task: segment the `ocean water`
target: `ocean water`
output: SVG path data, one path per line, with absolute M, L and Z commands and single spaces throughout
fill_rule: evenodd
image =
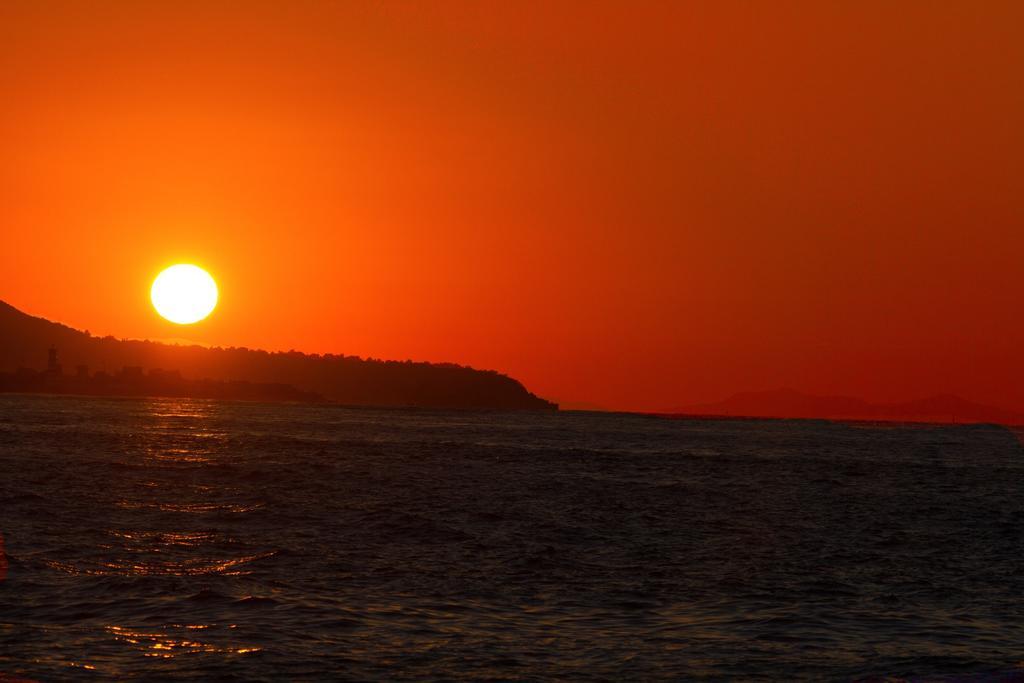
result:
M 588 679 L 846 680 L 875 677 L 950 677 L 1000 672 L 1009 681 L 1024 667 L 1024 456 L 1018 434 L 996 427 L 850 425 L 811 421 L 692 421 L 609 414 L 456 413 L 254 404 L 178 399 L 122 400 L 0 395 L 0 526 L 9 565 L 0 585 L 0 672 L 39 680 L 184 679 L 220 680 L 405 679 L 489 680 Z

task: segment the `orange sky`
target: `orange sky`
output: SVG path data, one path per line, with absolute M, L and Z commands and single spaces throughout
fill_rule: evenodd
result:
M 115 337 L 188 338 L 215 344 L 458 362 L 510 373 L 543 397 L 623 409 L 669 409 L 749 390 L 791 386 L 810 392 L 851 394 L 878 401 L 910 399 L 941 391 L 1024 410 L 1024 4 L 1017 2 L 596 2 L 562 3 L 62 2 L 4 0 L 0 13 L 0 298 L 28 312 Z M 148 304 L 148 285 L 161 268 L 179 260 L 205 265 L 219 281 L 222 304 L 207 322 L 181 329 L 159 319 Z

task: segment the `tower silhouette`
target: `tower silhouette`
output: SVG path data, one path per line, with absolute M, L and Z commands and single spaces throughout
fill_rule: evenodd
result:
M 57 359 L 57 349 L 53 346 L 51 346 L 48 351 L 48 356 L 47 373 L 54 374 L 62 374 L 62 368 Z

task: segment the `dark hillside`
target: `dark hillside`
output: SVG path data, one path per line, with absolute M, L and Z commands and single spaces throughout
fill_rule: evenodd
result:
M 48 347 L 56 346 L 65 373 L 74 372 L 78 365 L 88 366 L 88 372 L 104 371 L 112 374 L 127 366 L 177 371 L 185 378 L 287 384 L 344 404 L 382 406 L 410 406 L 444 408 L 518 410 L 556 409 L 557 405 L 544 400 L 527 391 L 519 381 L 493 371 L 483 371 L 452 364 L 369 360 L 351 356 L 305 354 L 297 352 L 277 353 L 241 348 L 212 348 L 172 345 L 147 341 L 119 340 L 112 337 L 98 338 L 60 324 L 28 315 L 0 301 L 0 371 L 12 372 L 21 367 L 40 369 L 46 367 Z

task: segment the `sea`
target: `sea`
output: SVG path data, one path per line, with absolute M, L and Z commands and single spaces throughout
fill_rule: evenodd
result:
M 657 680 L 1024 681 L 1024 456 L 1019 433 L 996 426 L 936 426 L 776 420 L 714 420 L 587 412 L 455 412 L 188 400 L 1 395 L 0 405 L 0 649 L 0 680 L 202 680 L 206 681 L 337 680 Z

